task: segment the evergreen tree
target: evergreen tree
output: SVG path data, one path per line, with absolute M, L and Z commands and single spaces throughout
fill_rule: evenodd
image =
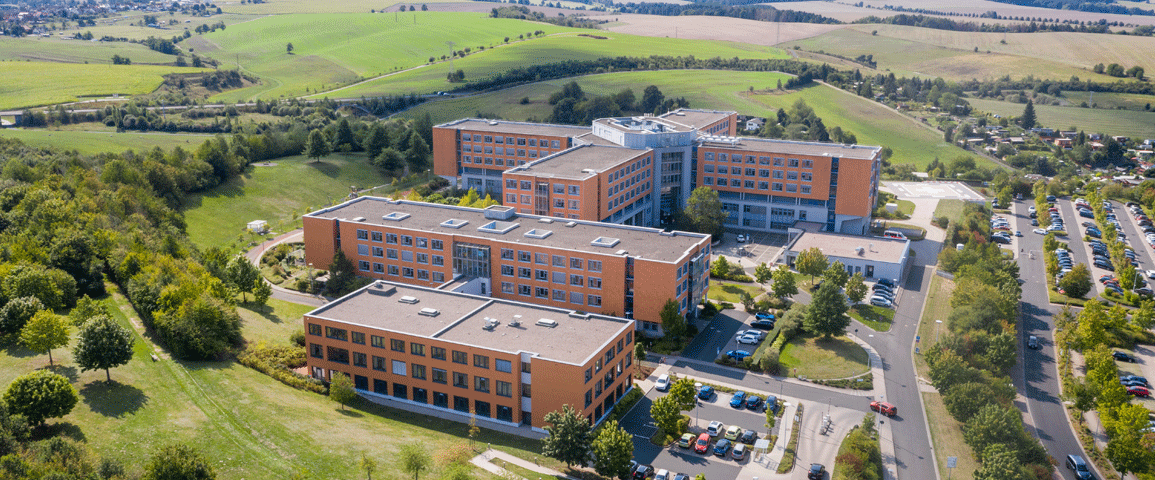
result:
M 385 126 L 379 122 L 375 122 L 371 128 L 368 136 L 366 137 L 363 148 L 367 153 L 368 158 L 372 159 L 376 159 L 389 144 L 388 132 Z
M 1033 100 L 1029 100 L 1020 118 L 1020 124 L 1022 128 L 1027 129 L 1034 128 L 1036 125 L 1036 116 L 1033 104 Z

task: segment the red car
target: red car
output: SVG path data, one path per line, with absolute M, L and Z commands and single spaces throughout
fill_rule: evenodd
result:
M 897 409 L 894 405 L 884 402 L 872 401 L 870 405 L 871 410 L 875 411 L 888 416 L 893 416 L 897 414 Z
M 694 445 L 694 448 L 697 453 L 706 453 L 709 449 L 710 444 L 712 437 L 707 433 L 703 433 L 699 435 L 699 436 Z
M 1127 388 L 1127 393 L 1134 396 L 1141 397 L 1149 397 L 1150 393 L 1148 389 L 1144 387 L 1134 386 Z

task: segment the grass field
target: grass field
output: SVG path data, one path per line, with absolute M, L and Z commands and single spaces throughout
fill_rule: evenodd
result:
M 366 13 L 293 15 L 271 16 L 240 24 L 204 36 L 198 52 L 205 53 L 231 66 L 238 60 L 246 71 L 260 75 L 266 84 L 223 95 L 229 98 L 248 98 L 259 95 L 268 98 L 284 95 L 303 95 L 307 88 L 314 92 L 354 81 L 424 64 L 429 58 L 450 54 L 446 42 L 456 42 L 455 50 L 487 48 L 502 42 L 505 37 L 512 38 L 538 30 L 553 33 L 574 30 L 549 25 L 510 19 L 492 19 L 478 13 L 432 12 L 407 12 L 403 14 L 370 14 Z M 288 42 L 295 46 L 291 55 L 286 52 Z M 446 73 L 441 71 L 437 77 L 443 82 Z M 468 62 L 456 61 L 458 69 Z
M 1100 108 L 1111 109 L 1120 108 L 1132 110 L 1149 110 L 1148 106 L 1155 107 L 1155 96 L 1151 95 L 1116 93 L 1108 93 L 1098 92 L 1091 95 L 1087 92 L 1065 92 L 1061 99 L 1067 102 L 1072 106 L 1077 106 L 1083 102 L 1092 103 L 1096 104 Z
M 69 377 L 82 399 L 68 416 L 48 423 L 59 423 L 64 434 L 84 439 L 101 454 L 120 460 L 136 471 L 160 445 L 179 441 L 197 448 L 210 460 L 219 478 L 284 479 L 306 471 L 304 478 L 356 478 L 360 474 L 356 465 L 362 453 L 376 460 L 381 478 L 406 478 L 393 456 L 402 443 L 417 443 L 434 454 L 452 445 L 469 443 L 465 436 L 467 425 L 397 411 L 359 401 L 342 413 L 326 396 L 295 390 L 233 361 L 212 362 L 152 361 L 148 355 L 154 348 L 138 331 L 134 358 L 128 365 L 111 370 L 113 384 L 106 384 L 104 371 L 80 372 L 66 348 L 53 351 L 57 372 Z M 245 335 L 256 331 L 281 332 L 285 325 L 299 326 L 300 307 L 273 302 L 268 312 L 246 318 Z M 17 376 L 47 365 L 47 358 L 6 343 L 4 356 L 0 356 L 0 384 L 6 384 Z M 526 459 L 534 456 L 540 443 L 484 430 L 478 440 Z M 122 325 L 129 326 L 126 300 L 118 295 L 105 301 Z M 426 475 L 440 476 L 441 468 L 435 464 Z M 288 338 L 277 334 L 281 344 Z
M 239 4 L 239 2 L 221 6 L 225 11 L 231 13 L 260 14 L 283 14 L 306 13 L 311 14 L 334 13 L 367 13 L 371 10 L 381 11 L 387 9 L 396 10 L 390 7 L 399 4 L 414 5 L 420 10 L 420 4 L 426 3 L 455 2 L 461 0 L 435 0 L 416 2 L 401 2 L 394 0 L 377 1 L 373 0 L 344 0 L 337 2 L 318 2 L 314 0 L 280 0 L 273 2 Z
M 747 284 L 729 283 L 718 281 L 712 284 L 708 291 L 708 297 L 712 300 L 737 304 L 741 304 L 741 293 L 744 292 L 755 298 L 764 293 L 759 287 L 753 284 Z
M 1008 75 L 1014 78 L 1022 78 L 1029 74 L 1038 77 L 1064 80 L 1072 76 L 1099 81 L 1115 81 L 1112 77 L 1093 73 L 1090 68 L 1095 64 L 1116 62 L 1127 66 L 1140 65 L 1149 70 L 1155 63 L 1146 53 L 1155 47 L 1155 38 L 1071 33 L 1046 33 L 1012 34 L 947 31 L 914 27 L 872 24 L 851 26 L 807 39 L 789 42 L 779 45 L 785 47 L 796 45 L 813 52 L 819 50 L 852 58 L 862 55 L 873 55 L 879 69 L 889 70 L 900 76 L 942 77 L 949 80 L 993 79 Z
M 702 70 L 678 70 L 613 73 L 554 80 L 515 87 L 496 92 L 455 99 L 429 102 L 406 112 L 404 116 L 413 117 L 429 113 L 435 123 L 475 115 L 479 112 L 493 113 L 509 120 L 546 119 L 553 109 L 547 102 L 549 96 L 570 81 L 577 81 L 588 95 L 608 95 L 630 87 L 638 96 L 647 85 L 657 85 L 667 97 L 685 96 L 694 108 L 734 110 L 751 115 L 766 116 L 774 113 L 779 108 L 789 108 L 799 99 L 805 100 L 823 120 L 828 129 L 837 126 L 856 135 L 859 144 L 890 146 L 894 152 L 891 163 L 913 163 L 922 168 L 937 157 L 944 161 L 969 153 L 942 140 L 940 133 L 921 127 L 911 119 L 869 100 L 821 85 L 785 93 L 766 93 L 749 95 L 748 88 L 752 86 L 757 90 L 773 89 L 782 74 L 766 72 L 745 72 Z M 989 161 L 975 157 L 980 165 L 992 166 Z M 518 100 L 527 96 L 531 103 L 523 105 Z
M 757 58 L 786 58 L 786 54 L 777 48 L 729 42 L 644 37 L 612 32 L 599 31 L 596 35 L 605 36 L 605 40 L 579 36 L 575 33 L 552 36 L 490 49 L 454 62 L 453 68 L 463 70 L 467 81 L 486 77 L 513 68 L 569 60 L 590 60 L 604 57 L 625 55 L 645 57 L 655 55 L 678 56 L 692 55 L 698 58 L 724 57 Z M 336 98 L 351 98 L 387 94 L 425 93 L 451 89 L 459 85 L 448 83 L 445 78 L 451 66 L 447 63 L 439 63 L 364 83 L 323 95 Z M 689 87 L 702 88 L 700 84 Z
M 1137 138 L 1155 138 L 1155 112 L 1097 109 L 1043 105 L 1036 105 L 1035 109 L 1039 124 L 1053 128 L 1066 130 L 1072 128 L 1090 133 L 1097 132 L 1112 135 L 1122 135 Z M 967 99 L 976 109 L 1005 116 L 1017 116 L 1022 114 L 1024 105 L 1015 103 L 986 99 Z
M 934 218 L 942 217 L 946 217 L 952 222 L 956 221 L 962 217 L 966 202 L 962 200 L 948 199 L 938 200 L 937 205 L 933 214 Z
M 846 378 L 865 373 L 869 370 L 868 355 L 864 349 L 846 337 L 835 337 L 828 339 L 806 335 L 794 338 L 786 344 L 780 356 L 781 367 L 792 376 L 803 376 L 814 379 L 831 379 Z
M 889 331 L 892 325 L 895 312 L 893 309 L 866 304 L 859 304 L 853 306 L 847 313 L 853 318 L 861 322 L 876 331 L 882 332 Z
M 100 125 L 101 130 L 91 131 L 52 130 L 46 129 L 8 129 L 0 130 L 0 137 L 20 139 L 29 145 L 39 147 L 50 147 L 65 150 L 75 150 L 82 154 L 89 155 L 106 152 L 120 153 L 129 150 L 144 152 L 156 147 L 167 151 L 178 146 L 192 152 L 204 141 L 213 138 L 209 135 L 193 134 L 142 133 L 137 132 L 127 133 L 116 133 L 112 131 L 101 131 L 104 127 Z
M 282 158 L 275 161 L 273 166 L 252 166 L 247 172 L 208 192 L 189 195 L 183 210 L 188 224 L 189 238 L 203 248 L 226 245 L 243 233 L 248 222 L 259 219 L 268 221 L 271 226 L 294 219 L 309 211 L 339 202 L 349 194 L 352 185 L 364 188 L 390 183 L 391 179 L 382 176 L 376 168 L 369 165 L 363 155 L 345 155 L 333 154 L 317 164 L 302 156 Z
M 0 62 L 0 77 L 5 79 L 0 85 L 0 110 L 4 110 L 73 101 L 80 97 L 117 94 L 128 95 L 143 94 L 153 91 L 162 83 L 164 74 L 196 72 L 202 69 L 171 67 L 167 66 L 70 64 L 43 62 Z
M 0 36 L 0 60 L 41 61 L 71 63 L 111 64 L 112 55 L 119 55 L 130 58 L 134 64 L 168 64 L 175 61 L 175 57 L 154 51 L 142 45 L 124 42 L 93 42 L 52 38 L 28 37 L 16 38 Z

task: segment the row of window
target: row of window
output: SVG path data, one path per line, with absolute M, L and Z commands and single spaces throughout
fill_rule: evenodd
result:
M 515 294 L 527 297 L 533 297 L 541 299 L 552 299 L 553 301 L 566 302 L 568 297 L 568 302 L 575 305 L 586 305 L 594 307 L 598 307 L 602 306 L 602 296 L 598 295 L 588 295 L 581 292 L 562 290 L 524 284 L 515 284 L 511 282 L 501 282 L 501 292 L 507 294 Z
M 502 158 L 483 157 L 479 156 L 462 155 L 462 163 L 469 164 L 506 166 L 507 161 Z M 512 167 L 514 166 L 525 165 L 527 162 L 523 160 L 519 161 L 520 160 L 508 159 L 508 166 Z M 532 159 L 537 158 L 537 151 L 530 151 L 530 158 Z
M 448 384 L 451 377 L 453 387 L 469 389 L 483 393 L 494 393 L 499 396 L 512 397 L 512 383 L 500 380 L 493 381 L 488 377 L 474 375 L 471 383 L 469 374 L 437 368 L 428 368 L 424 365 L 397 360 L 389 360 L 383 357 L 330 346 L 326 347 L 316 344 L 310 344 L 311 357 L 327 360 L 334 363 L 349 364 L 355 367 L 368 368 L 370 356 L 373 370 L 390 373 L 397 376 L 429 381 L 440 384 Z M 530 392 L 528 384 L 523 384 L 522 396 L 528 397 Z
M 331 326 L 325 326 L 323 330 L 326 338 L 343 341 L 350 341 L 357 344 L 366 344 L 365 332 L 351 331 Z M 399 339 L 387 339 L 381 336 L 370 335 L 370 346 L 377 348 L 387 348 L 394 352 L 406 353 L 406 341 Z M 494 358 L 494 369 L 499 372 L 512 373 L 512 361 L 507 359 Z M 469 364 L 470 355 L 465 351 L 451 350 L 451 362 L 459 364 Z M 418 342 L 409 342 L 408 352 L 412 355 L 425 357 L 426 345 Z M 444 347 L 430 346 L 429 351 L 429 357 L 438 360 L 447 360 L 447 351 Z M 472 358 L 474 367 L 489 369 L 490 357 L 485 355 L 473 354 Z M 319 324 L 308 323 L 309 335 L 322 336 L 322 326 Z M 522 372 L 529 373 L 529 363 L 522 365 Z M 385 340 L 389 340 L 388 345 Z
M 509 137 L 486 135 L 462 133 L 462 142 L 479 142 L 509 145 L 550 147 L 555 149 L 561 148 L 561 144 L 559 140 L 539 140 L 535 138 L 513 137 Z
M 551 281 L 556 284 L 567 285 L 567 272 L 555 271 L 551 272 L 547 270 L 536 269 L 532 269 L 528 267 L 518 267 L 503 264 L 500 267 L 501 274 L 504 276 L 521 278 L 547 282 Z M 578 274 L 568 274 L 568 285 L 575 286 L 587 286 L 594 289 L 602 289 L 602 279 L 599 277 L 585 276 Z
M 470 399 L 466 397 L 453 395 L 453 409 L 460 412 L 473 414 L 479 417 L 490 418 L 513 423 L 513 408 L 505 405 L 497 405 L 495 411 L 489 402 L 478 400 L 472 401 L 472 410 Z M 391 394 L 387 380 L 373 379 L 373 392 L 378 394 L 406 400 L 411 400 L 416 403 L 429 404 L 429 391 L 423 388 L 412 387 L 412 399 L 409 395 L 410 388 L 406 384 L 394 382 Z M 432 404 L 437 407 L 449 409 L 449 395 L 443 392 L 432 391 Z M 353 377 L 356 389 L 368 390 L 369 385 L 368 378 L 354 373 Z M 527 418 L 522 422 L 528 422 Z
M 777 182 L 772 183 L 764 181 L 729 179 L 729 183 L 727 186 L 727 178 L 723 177 L 717 177 L 717 186 L 722 187 L 746 188 L 749 189 L 767 190 L 779 192 L 811 194 L 812 190 L 810 185 L 785 184 Z M 707 186 L 711 186 L 715 185 L 715 177 L 703 177 L 703 185 Z
M 722 165 L 718 165 L 716 174 L 743 175 L 751 177 L 757 176 L 763 178 L 785 179 L 793 181 L 799 180 L 809 182 L 813 180 L 812 172 L 802 172 L 764 169 L 744 168 L 739 166 L 729 167 Z M 705 173 L 715 173 L 715 166 L 711 164 L 706 164 L 703 168 Z
M 562 195 L 568 193 L 570 195 L 580 195 L 580 185 L 572 185 L 561 183 L 553 183 L 552 188 L 553 194 L 558 195 Z M 520 188 L 522 190 L 529 191 L 533 190 L 533 182 L 529 180 L 519 180 L 510 178 L 505 180 L 505 189 L 514 190 Z
M 415 262 L 421 264 L 430 264 L 436 266 L 444 266 L 444 256 L 435 254 L 431 255 L 427 253 L 393 249 L 392 248 L 386 249 L 381 247 L 358 244 L 358 254 L 362 256 L 370 256 L 380 258 L 387 258 L 393 260 L 400 260 L 408 262 Z
M 568 262 L 569 269 L 582 270 L 584 264 L 590 272 L 602 272 L 602 262 L 598 260 L 586 260 L 576 257 L 568 257 L 560 255 L 554 255 L 502 248 L 501 251 L 501 259 L 508 260 L 514 260 L 516 255 L 516 259 L 521 262 L 529 263 L 531 262 L 540 265 L 550 265 L 561 268 L 565 268 Z
M 438 239 L 431 240 L 424 237 L 416 237 L 409 235 L 401 235 L 394 233 L 385 233 L 377 231 L 372 232 L 362 229 L 357 229 L 356 234 L 358 240 L 370 240 L 373 242 L 383 242 L 391 244 L 414 247 L 422 249 L 430 249 L 440 251 L 444 250 L 444 245 L 442 240 Z
M 650 189 L 650 182 L 645 182 L 645 183 L 634 188 L 609 201 L 608 209 L 612 210 L 628 202 L 644 192 L 648 192 Z
M 703 157 L 704 161 L 714 161 L 716 156 L 718 162 L 744 163 L 753 164 L 780 166 L 787 166 L 793 168 L 813 168 L 813 161 L 809 159 L 802 159 L 762 156 L 737 154 L 719 153 L 715 156 L 715 152 L 705 152 Z
M 417 269 L 408 266 L 388 265 L 362 260 L 358 260 L 358 266 L 360 271 L 374 273 L 433 282 L 436 283 L 444 283 L 445 277 L 444 272 L 425 270 L 427 269 Z
M 629 165 L 624 166 L 610 173 L 609 178 L 609 182 L 614 182 L 622 178 L 648 166 L 652 163 L 652 158 L 648 156 L 646 158 L 636 161 Z

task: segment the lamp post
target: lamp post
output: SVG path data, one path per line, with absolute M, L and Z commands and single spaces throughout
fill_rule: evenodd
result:
M 943 323 L 942 320 L 936 320 L 936 345 L 939 340 L 939 326 Z
M 315 289 L 314 282 L 313 267 L 313 263 L 308 263 L 309 281 L 309 293 L 313 293 Z

